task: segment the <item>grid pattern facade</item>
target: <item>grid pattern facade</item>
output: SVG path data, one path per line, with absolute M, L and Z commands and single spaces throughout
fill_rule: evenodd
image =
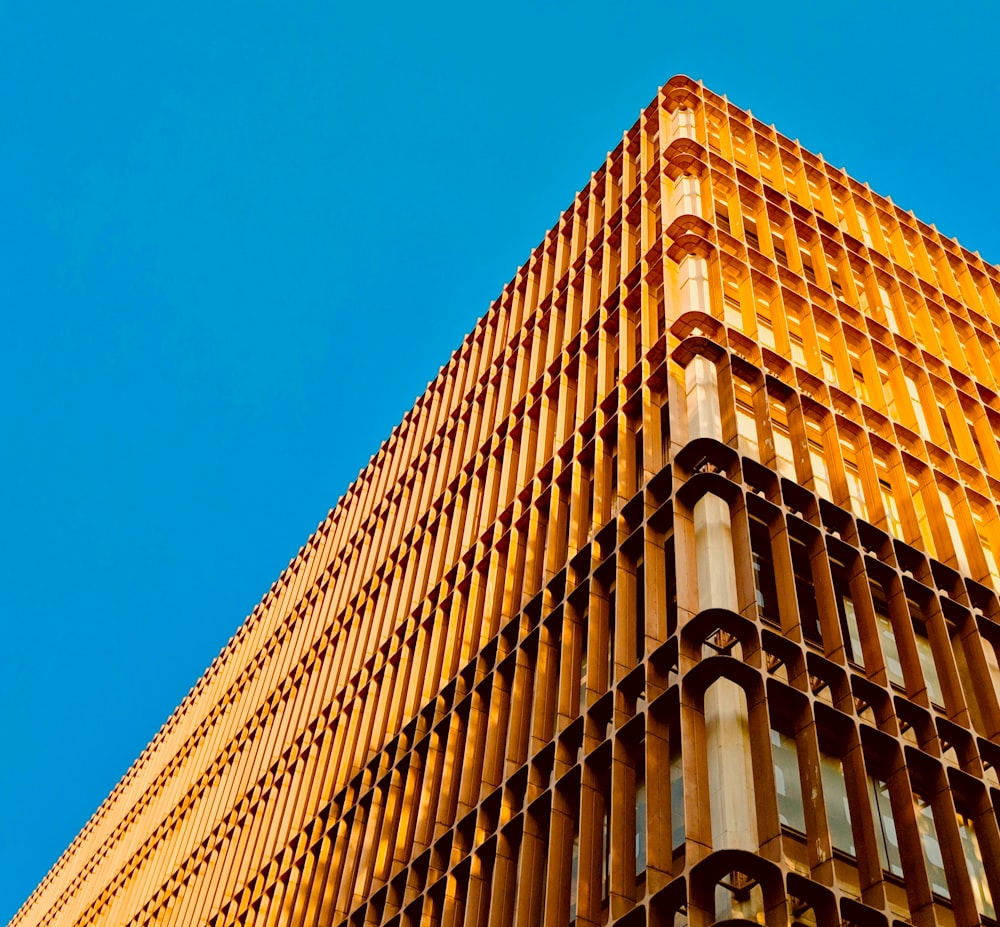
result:
M 678 76 L 661 90 L 29 899 L 12 925 L 295 925 L 690 925 L 748 918 L 763 924 L 962 925 L 994 922 L 1000 893 L 1000 665 L 1000 479 L 1000 271 L 696 82 Z

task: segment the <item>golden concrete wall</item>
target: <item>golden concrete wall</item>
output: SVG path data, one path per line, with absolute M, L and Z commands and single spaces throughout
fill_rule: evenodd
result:
M 1000 889 L 998 698 L 1000 431 L 1000 271 L 697 83 L 678 76 L 661 90 L 47 876 L 11 924 L 122 925 L 705 924 L 740 915 L 771 924 L 974 924 L 990 918 Z

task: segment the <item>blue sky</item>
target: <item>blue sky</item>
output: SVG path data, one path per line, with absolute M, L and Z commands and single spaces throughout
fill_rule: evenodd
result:
M 997 103 L 1000 83 L 994 64 L 1000 8 L 992 3 L 851 2 L 832 5 L 629 2 L 454 4 L 29 3 L 7 0 L 0 35 L 0 313 L 2 323 L 0 468 L 4 476 L 2 555 L 4 649 L 0 652 L 0 921 L 12 915 L 418 395 L 663 82 L 677 72 L 689 73 L 993 261 L 1000 260 Z

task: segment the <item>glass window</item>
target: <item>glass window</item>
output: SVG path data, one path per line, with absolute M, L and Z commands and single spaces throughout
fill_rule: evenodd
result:
M 970 569 L 964 543 L 959 528 L 951 497 L 946 491 L 940 490 L 940 499 L 945 521 L 954 550 L 955 556 L 959 570 L 966 575 L 970 575 Z
M 578 821 L 574 819 L 574 833 L 571 860 L 570 901 L 569 919 L 571 923 L 575 920 L 577 912 L 577 899 L 579 884 L 580 843 L 579 836 Z
M 889 368 L 889 359 L 883 356 L 879 355 L 877 359 L 878 370 L 886 415 L 894 420 L 901 420 L 896 403 L 892 383 L 891 374 Z
M 769 528 L 764 522 L 752 516 L 749 522 L 757 608 L 759 617 L 774 624 L 779 624 L 778 600 L 776 588 Z
M 938 409 L 946 436 L 952 451 L 956 456 L 961 456 L 957 441 L 949 419 L 949 413 L 945 405 L 939 404 Z
M 787 323 L 789 346 L 789 354 L 792 362 L 801 367 L 806 367 L 805 345 L 802 333 L 802 325 L 800 319 L 793 314 L 789 314 L 786 321 Z
M 876 451 L 874 455 L 875 470 L 879 488 L 879 493 L 882 503 L 886 520 L 886 526 L 890 534 L 898 538 L 903 539 L 902 525 L 894 493 L 889 463 L 884 454 Z
M 601 872 L 602 904 L 607 904 L 610 893 L 610 853 L 611 849 L 610 830 L 610 808 L 612 796 L 609 779 L 610 775 L 602 776 L 599 787 L 602 803 L 602 867 Z
M 790 827 L 804 833 L 806 829 L 796 742 L 795 738 L 772 728 L 771 733 L 772 754 L 778 801 L 779 818 L 781 825 Z
M 835 560 L 831 560 L 831 567 L 841 629 L 847 658 L 854 665 L 864 669 L 864 658 L 857 616 L 847 571 L 844 565 Z
M 989 468 L 990 464 L 987 458 L 985 450 L 978 433 L 976 423 L 971 418 L 967 418 L 966 422 L 973 445 L 978 457 L 979 461 L 984 468 Z
M 728 204 L 721 200 L 715 200 L 715 206 L 716 224 L 724 231 L 731 234 L 731 227 Z
M 840 443 L 850 507 L 859 518 L 868 521 L 869 517 L 858 461 L 858 454 L 852 441 L 847 438 L 842 438 Z
M 635 848 L 636 870 L 637 876 L 645 872 L 647 865 L 647 823 L 648 817 L 644 749 L 644 742 L 640 741 L 637 751 L 636 774 L 636 793 L 635 797 L 636 813 L 636 837 Z
M 683 844 L 685 840 L 685 820 L 682 760 L 679 733 L 675 727 L 671 732 L 670 745 L 670 786 L 671 828 L 672 846 L 677 847 Z
M 887 782 L 869 775 L 869 792 L 874 822 L 880 862 L 884 870 L 896 876 L 903 876 L 903 871 L 896 828 L 891 806 L 888 786 Z
M 788 261 L 785 243 L 782 235 L 778 233 L 773 233 L 772 239 L 774 254 L 777 263 L 786 268 L 789 266 Z
M 750 384 L 740 378 L 734 378 L 735 406 L 739 448 L 740 454 L 759 460 L 759 448 L 756 416 L 754 408 L 754 392 Z
M 824 379 L 829 383 L 836 385 L 838 381 L 835 359 L 835 353 L 833 343 L 833 337 L 831 333 L 817 327 L 817 339 Z
M 907 390 L 918 431 L 925 440 L 930 440 L 930 435 L 917 383 L 911 375 L 905 374 L 905 379 Z
M 770 306 L 766 299 L 759 297 L 756 302 L 757 339 L 759 343 L 773 351 L 776 347 L 773 325 L 770 312 Z
M 870 404 L 870 398 L 864 374 L 864 370 L 859 349 L 853 346 L 849 346 L 848 351 L 848 358 L 851 364 L 852 384 L 854 393 L 860 401 L 866 404 Z
M 873 244 L 867 219 L 864 213 L 859 208 L 856 213 L 862 240 L 867 247 L 873 247 Z
M 883 587 L 879 584 L 872 583 L 872 596 L 876 622 L 880 636 L 887 675 L 890 683 L 900 687 L 905 687 L 905 683 L 895 633 L 890 616 L 886 595 Z
M 984 514 L 985 505 L 973 505 L 972 514 L 973 523 L 980 543 L 994 589 L 1000 591 L 1000 568 L 994 551 L 987 520 L 988 516 Z
M 822 645 L 822 635 L 820 627 L 811 567 L 810 553 L 805 541 L 790 535 L 790 546 L 799 615 L 805 640 L 818 645 Z
M 806 427 L 807 445 L 812 472 L 813 486 L 816 493 L 827 500 L 832 501 L 832 495 L 823 426 L 820 421 L 810 418 L 806 418 Z
M 941 849 L 935 826 L 932 807 L 927 800 L 919 794 L 915 796 L 916 818 L 928 874 L 932 889 L 936 893 L 950 899 L 950 893 L 946 877 Z
M 822 785 L 832 844 L 835 848 L 854 856 L 855 850 L 852 822 L 842 761 L 840 757 L 820 752 L 820 768 Z
M 776 469 L 781 476 L 792 481 L 796 481 L 797 477 L 794 461 L 794 449 L 791 438 L 787 409 L 781 400 L 771 396 L 769 400 L 769 405 L 775 456 Z
M 933 557 L 937 556 L 934 540 L 918 477 L 911 474 L 907 474 L 907 484 L 910 498 L 912 502 L 917 520 L 919 532 L 926 552 Z
M 802 259 L 803 275 L 808 282 L 812 284 L 816 284 L 817 280 L 813 262 L 811 256 L 807 253 L 802 253 Z
M 895 333 L 899 332 L 897 317 L 888 290 L 879 283 L 878 289 L 881 307 L 888 328 Z
M 996 914 L 991 892 L 987 882 L 985 866 L 979 843 L 971 817 L 959 811 L 956 817 L 965 860 L 971 882 L 977 910 L 986 917 L 995 918 Z
M 723 321 L 729 326 L 740 330 L 744 328 L 739 282 L 727 276 L 724 280 L 724 303 L 723 308 L 724 316 Z
M 919 606 L 914 602 L 908 600 L 912 620 L 918 658 L 927 692 L 930 701 L 939 708 L 945 704 L 931 643 L 927 631 L 926 625 L 919 613 Z

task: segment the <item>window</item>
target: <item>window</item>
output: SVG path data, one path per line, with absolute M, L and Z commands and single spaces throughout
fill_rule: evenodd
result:
M 684 805 L 683 772 L 680 739 L 678 726 L 674 725 L 670 732 L 670 799 L 672 847 L 682 846 L 685 841 L 685 816 Z
M 989 469 L 989 463 L 978 433 L 976 423 L 971 419 L 967 417 L 966 422 L 972 441 L 974 447 L 980 462 L 984 468 Z
M 840 277 L 840 271 L 836 266 L 830 265 L 829 267 L 832 291 L 837 298 L 842 298 L 843 292 L 843 288 Z
M 797 479 L 794 457 L 794 449 L 791 438 L 787 411 L 785 403 L 773 396 L 769 396 L 769 401 L 775 457 L 775 467 L 780 475 L 785 478 L 793 481 Z
M 740 166 L 746 168 L 749 166 L 748 141 L 742 134 L 733 131 L 732 135 L 734 159 L 735 163 Z
M 951 449 L 954 454 L 961 455 L 958 446 L 949 418 L 949 413 L 944 405 L 939 405 L 938 410 L 940 414 L 943 427 Z
M 608 653 L 607 678 L 609 686 L 615 682 L 616 621 L 616 584 L 613 578 L 607 596 L 607 629 Z
M 756 301 L 756 311 L 757 339 L 760 344 L 772 350 L 777 349 L 769 303 L 765 297 L 759 296 Z
M 882 503 L 886 520 L 886 527 L 889 533 L 898 538 L 903 539 L 902 525 L 894 493 L 889 463 L 884 453 L 880 451 L 875 451 L 874 456 L 875 471 L 878 482 L 880 499 Z
M 895 822 L 891 806 L 888 783 L 873 776 L 869 776 L 869 793 L 875 828 L 879 857 L 883 870 L 897 876 L 903 876 L 903 871 Z
M 890 683 L 899 687 L 905 687 L 905 683 L 894 629 L 890 615 L 886 593 L 884 587 L 879 583 L 873 583 L 871 589 L 876 623 L 881 640 L 886 672 Z
M 775 625 L 779 624 L 778 600 L 775 579 L 769 528 L 764 522 L 752 515 L 749 521 L 752 559 L 753 565 L 757 609 L 760 618 Z
M 852 384 L 854 392 L 858 399 L 865 404 L 870 404 L 870 400 L 869 393 L 865 379 L 861 357 L 861 352 L 859 348 L 849 344 L 848 351 L 848 357 L 851 366 Z
M 821 744 L 820 761 L 820 770 L 823 793 L 832 844 L 834 848 L 854 856 L 855 848 L 851 816 L 843 765 L 841 758 L 822 749 Z
M 859 208 L 856 213 L 862 240 L 867 247 L 873 247 L 873 242 L 871 236 L 868 222 L 864 213 Z
M 931 643 L 924 618 L 918 603 L 908 598 L 907 603 L 913 627 L 917 653 L 925 686 L 931 703 L 940 708 L 944 706 L 944 699 Z
M 743 318 L 739 284 L 736 279 L 726 276 L 724 280 L 723 292 L 724 300 L 724 322 L 729 326 L 741 330 L 743 329 Z
M 925 440 L 930 440 L 930 434 L 925 415 L 918 387 L 914 378 L 908 372 L 905 376 L 908 395 L 910 399 L 915 422 L 918 431 Z
M 900 418 L 892 385 L 891 374 L 888 366 L 890 362 L 889 358 L 879 355 L 876 359 L 885 412 L 888 417 L 898 421 Z
M 794 578 L 799 615 L 804 638 L 815 645 L 822 645 L 822 634 L 818 618 L 818 612 L 811 568 L 810 551 L 805 541 L 790 535 L 789 537 Z
M 571 860 L 570 898 L 569 919 L 571 923 L 575 921 L 577 913 L 577 900 L 579 884 L 580 846 L 578 817 L 574 815 L 574 831 Z
M 977 909 L 983 915 L 990 918 L 996 918 L 996 913 L 991 892 L 987 882 L 985 866 L 979 843 L 971 817 L 961 811 L 957 811 L 956 815 L 960 839 Z
M 838 384 L 832 333 L 817 326 L 817 339 L 823 375 L 827 382 L 833 384 Z
M 816 493 L 829 501 L 833 500 L 830 482 L 829 469 L 827 463 L 827 453 L 824 438 L 824 429 L 822 423 L 815 419 L 807 417 L 805 421 L 808 450 L 812 472 L 813 486 Z
M 878 284 L 878 289 L 880 305 L 885 323 L 890 330 L 895 333 L 899 333 L 899 328 L 897 319 L 893 304 L 888 291 L 884 286 Z
M 812 284 L 816 284 L 817 280 L 813 263 L 811 258 L 806 252 L 802 256 L 803 275 L 808 282 Z
M 648 813 L 645 768 L 645 746 L 644 741 L 640 741 L 636 751 L 636 775 L 635 798 L 636 824 L 635 859 L 636 863 L 636 875 L 640 877 L 647 869 L 647 827 Z
M 789 313 L 786 320 L 788 333 L 789 347 L 789 354 L 792 362 L 801 367 L 806 367 L 806 362 L 805 347 L 802 332 L 802 326 L 801 321 L 796 315 Z
M 945 522 L 949 533 L 958 567 L 961 572 L 967 575 L 971 572 L 964 544 L 958 524 L 956 515 L 950 494 L 942 489 L 940 493 L 940 499 Z
M 989 574 L 995 590 L 1000 590 L 1000 569 L 991 539 L 990 527 L 987 522 L 989 516 L 986 512 L 986 504 L 974 505 L 972 509 L 972 518 L 977 537 L 980 543 Z
M 794 737 L 772 727 L 771 734 L 772 754 L 780 824 L 804 833 L 806 829 L 796 741 Z
M 739 452 L 743 455 L 759 460 L 760 455 L 757 434 L 757 425 L 754 407 L 754 392 L 750 384 L 740 378 L 734 378 L 736 423 L 738 435 Z
M 775 259 L 778 264 L 786 268 L 789 267 L 784 239 L 782 235 L 775 232 L 772 236 L 773 247 Z
M 840 443 L 850 508 L 858 517 L 867 521 L 870 520 L 858 463 L 858 455 L 853 441 L 846 437 L 841 439 Z
M 932 890 L 943 897 L 950 898 L 950 893 L 947 881 L 941 849 L 935 825 L 932 806 L 922 795 L 915 795 L 916 819 L 926 866 Z
M 610 825 L 612 793 L 610 786 L 610 775 L 607 771 L 599 779 L 598 791 L 601 797 L 602 810 L 601 817 L 602 854 L 601 874 L 602 904 L 607 905 L 610 894 L 611 846 Z
M 935 544 L 918 477 L 912 474 L 907 474 L 907 486 L 917 520 L 920 536 L 925 550 L 932 558 L 937 556 Z
M 715 205 L 716 223 L 719 228 L 725 232 L 731 234 L 731 226 L 728 205 L 724 202 L 720 200 L 716 200 Z
M 831 558 L 831 569 L 839 619 L 846 655 L 850 663 L 864 670 L 864 660 L 861 636 L 847 568 L 841 563 Z

